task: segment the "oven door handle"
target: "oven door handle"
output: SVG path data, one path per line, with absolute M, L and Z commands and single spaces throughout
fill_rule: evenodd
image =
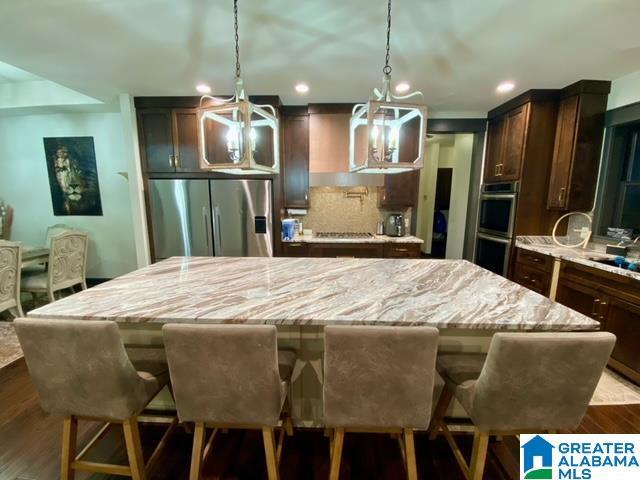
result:
M 480 199 L 483 200 L 515 200 L 518 194 L 514 193 L 509 193 L 507 194 L 481 194 Z
M 504 238 L 492 236 L 480 233 L 477 233 L 477 238 L 496 242 L 504 244 L 511 244 L 512 240 L 509 238 Z

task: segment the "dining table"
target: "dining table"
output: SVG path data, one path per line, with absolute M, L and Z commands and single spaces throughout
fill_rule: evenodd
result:
M 22 267 L 29 265 L 40 264 L 48 262 L 50 248 L 43 246 L 23 246 L 22 253 Z

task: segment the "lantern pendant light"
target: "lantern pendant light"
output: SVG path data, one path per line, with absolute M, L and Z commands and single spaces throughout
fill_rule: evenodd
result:
M 221 99 L 205 95 L 200 99 L 199 120 L 200 150 L 200 168 L 206 170 L 238 175 L 267 174 L 279 174 L 279 123 L 275 108 L 270 105 L 255 105 L 246 98 L 240 71 L 238 23 L 238 0 L 234 0 L 235 56 L 236 60 L 235 83 L 235 95 L 228 99 Z M 201 107 L 205 100 L 214 100 L 214 106 Z
M 386 54 L 383 71 L 382 90 L 374 88 L 368 102 L 354 106 L 350 123 L 349 165 L 351 172 L 382 174 L 400 173 L 419 169 L 423 167 L 424 143 L 426 135 L 427 107 L 422 92 L 415 92 L 401 96 L 394 96 L 390 91 L 391 69 L 389 62 L 390 56 L 391 0 L 388 0 Z M 406 102 L 413 97 L 420 97 L 421 102 L 414 103 Z

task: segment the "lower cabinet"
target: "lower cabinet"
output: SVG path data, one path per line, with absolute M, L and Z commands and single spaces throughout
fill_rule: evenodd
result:
M 544 296 L 548 296 L 550 291 L 552 265 L 553 259 L 546 255 L 518 248 L 516 254 L 515 264 L 511 273 L 511 280 L 524 286 Z
M 366 243 L 316 243 L 294 242 L 283 242 L 282 247 L 283 256 L 288 257 L 344 257 L 367 258 L 420 258 L 420 244 L 416 243 L 378 243 L 374 244 Z
M 640 281 L 623 276 L 570 262 L 562 262 L 556 295 L 556 301 L 596 320 L 601 322 L 601 329 L 615 334 L 618 339 L 610 360 L 609 366 L 636 382 L 640 383 L 640 318 Z

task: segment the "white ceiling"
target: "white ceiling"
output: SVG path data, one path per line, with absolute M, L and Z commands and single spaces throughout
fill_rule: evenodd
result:
M 41 78 L 28 72 L 15 67 L 6 63 L 0 62 L 0 84 L 16 83 L 40 80 L 42 80 Z
M 581 78 L 614 79 L 640 68 L 640 0 L 396 0 L 393 6 L 392 59 L 394 83 L 404 79 L 425 93 L 430 107 L 440 112 L 484 112 L 503 101 L 495 92 L 496 85 L 507 78 L 517 84 L 515 94 L 530 88 L 561 87 Z M 233 91 L 232 0 L 1 0 L 0 60 L 92 96 L 104 99 L 123 92 L 139 95 L 193 95 L 196 82 L 209 82 L 218 94 Z M 285 103 L 362 101 L 380 81 L 383 64 L 386 4 L 383 0 L 239 0 L 242 68 L 248 94 L 279 94 Z M 293 88 L 297 81 L 306 81 L 312 90 L 302 98 Z

